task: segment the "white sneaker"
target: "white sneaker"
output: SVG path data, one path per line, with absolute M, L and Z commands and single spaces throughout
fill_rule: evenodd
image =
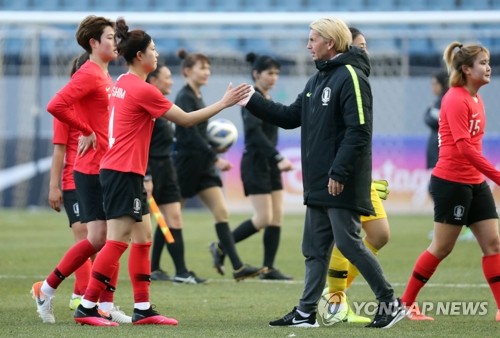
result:
M 118 306 L 114 306 L 109 312 L 106 312 L 107 317 L 102 314 L 104 313 L 100 313 L 101 315 L 102 316 L 109 320 L 119 324 L 132 323 L 132 319 L 131 316 L 127 316 Z
M 48 323 L 52 324 L 55 323 L 55 319 L 53 311 L 52 302 L 53 297 L 49 297 L 44 294 L 41 290 L 42 284 L 43 286 L 43 281 L 40 281 L 33 284 L 31 291 L 32 297 L 34 299 L 37 306 L 37 311 L 43 323 Z

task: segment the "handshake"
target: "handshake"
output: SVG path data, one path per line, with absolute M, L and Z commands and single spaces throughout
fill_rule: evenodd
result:
M 388 181 L 386 180 L 373 180 L 372 183 L 376 190 L 378 195 L 382 200 L 386 200 L 390 192 L 390 191 L 388 188 Z

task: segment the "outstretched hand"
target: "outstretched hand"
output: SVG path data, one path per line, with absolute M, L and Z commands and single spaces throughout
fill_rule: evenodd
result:
M 232 83 L 229 83 L 226 91 L 221 101 L 223 105 L 227 108 L 236 104 L 243 100 L 247 99 L 248 103 L 250 93 L 253 88 L 252 86 L 245 83 L 243 83 L 234 88 L 232 87 Z
M 253 86 L 250 86 L 250 88 L 251 88 L 249 93 L 248 96 L 236 103 L 240 106 L 245 107 L 249 101 L 251 97 L 255 92 L 255 90 Z

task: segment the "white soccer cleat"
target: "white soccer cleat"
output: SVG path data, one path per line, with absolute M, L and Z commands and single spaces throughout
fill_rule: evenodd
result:
M 116 323 L 121 324 L 132 323 L 132 320 L 131 316 L 126 315 L 118 306 L 113 306 L 113 308 L 108 312 L 106 312 L 99 310 L 99 314 L 104 318 Z
M 52 302 L 53 297 L 49 297 L 44 294 L 41 289 L 44 281 L 40 281 L 33 284 L 31 291 L 32 297 L 35 301 L 37 307 L 37 311 L 43 323 L 48 323 L 52 324 L 55 323 L 55 319 L 53 311 Z

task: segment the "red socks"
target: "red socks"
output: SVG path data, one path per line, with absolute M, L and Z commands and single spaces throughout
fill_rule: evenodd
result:
M 500 254 L 494 254 L 496 255 L 483 256 L 482 261 L 482 266 L 484 275 L 489 285 L 495 299 L 498 309 L 500 309 Z
M 415 264 L 414 269 L 403 294 L 401 298 L 401 301 L 408 306 L 411 306 L 415 301 L 418 294 L 421 289 L 434 273 L 437 267 L 441 261 L 436 257 L 426 250 L 420 255 Z
M 102 292 L 111 282 L 116 270 L 118 269 L 120 257 L 127 248 L 128 244 L 123 242 L 108 240 L 104 246 L 96 257 L 93 266 L 91 276 L 87 290 L 84 295 L 84 299 L 95 303 L 97 302 Z
M 92 263 L 90 259 L 87 259 L 75 272 L 75 284 L 73 293 L 77 295 L 83 295 L 85 292 L 89 282 L 91 270 L 92 268 Z
M 97 251 L 93 246 L 87 239 L 83 239 L 72 246 L 66 253 L 55 269 L 47 278 L 47 282 L 52 288 L 56 289 L 66 277 L 70 275 L 74 272 L 88 260 L 88 258 L 95 254 Z
M 128 264 L 129 266 L 129 272 L 134 294 L 134 302 L 137 303 L 149 302 L 149 290 L 151 270 L 150 261 L 150 252 L 151 242 L 139 244 L 132 243 Z

